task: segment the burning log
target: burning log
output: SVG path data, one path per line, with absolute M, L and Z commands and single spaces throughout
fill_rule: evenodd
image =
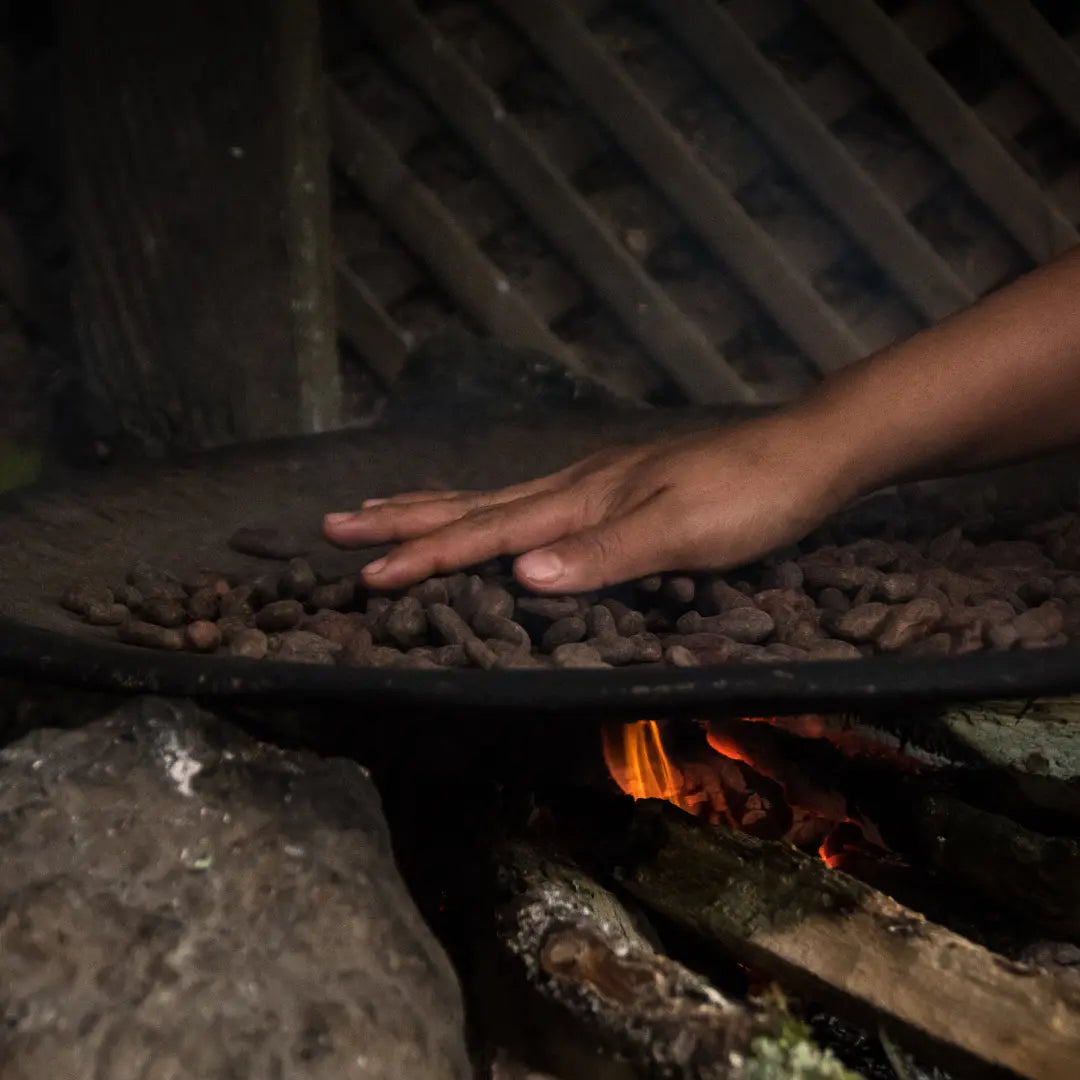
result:
M 884 1022 L 913 1048 L 956 1068 L 1002 1066 L 1032 1080 L 1073 1080 L 1080 1055 L 1080 993 L 1052 975 L 1010 962 L 935 924 L 865 885 L 792 848 L 707 825 L 660 803 L 639 801 L 630 811 L 630 818 L 604 822 L 613 837 L 630 834 L 618 858 L 623 888 L 642 904 L 719 947 L 730 956 L 774 975 L 794 990 L 808 994 L 856 1022 Z M 602 826 L 594 806 L 587 813 L 588 826 L 594 833 Z
M 1080 843 L 1070 838 L 1046 836 L 1018 824 L 1006 816 L 971 806 L 957 798 L 931 793 L 917 799 L 903 827 L 913 838 L 914 854 L 921 856 L 948 877 L 989 898 L 1057 936 L 1072 940 L 1080 939 Z
M 605 1057 L 631 1067 L 634 1076 L 710 1080 L 752 1075 L 763 1080 L 786 1080 L 796 1074 L 805 1080 L 854 1080 L 854 1075 L 815 1045 L 779 1001 L 748 1005 L 725 997 L 705 979 L 656 951 L 640 924 L 612 893 L 566 858 L 524 840 L 502 844 L 496 854 L 501 901 L 496 930 L 502 961 L 516 983 L 546 1003 L 558 1047 L 543 1039 L 548 1060 L 535 1064 L 566 1076 L 567 1058 L 581 1053 L 580 1046 L 600 1047 Z M 600 1067 L 594 1056 L 590 1065 L 575 1065 L 574 1074 L 595 1077 Z
M 934 867 L 949 880 L 1022 917 L 1026 925 L 1038 924 L 1044 931 L 1068 939 L 1080 939 L 1080 843 L 1068 837 L 1045 835 L 994 809 L 974 805 L 964 796 L 986 794 L 996 808 L 1003 773 L 994 763 L 989 778 L 968 779 L 960 769 L 914 775 L 902 767 L 916 768 L 919 758 L 897 752 L 888 759 L 888 768 L 878 759 L 846 759 L 820 739 L 798 739 L 788 734 L 788 726 L 781 719 L 774 723 L 709 722 L 709 744 L 727 755 L 744 755 L 756 771 L 779 782 L 792 805 L 802 807 L 827 820 L 857 822 L 867 840 L 878 847 L 891 847 Z M 1021 730 L 1021 745 L 1031 745 Z M 1056 760 L 1065 762 L 1064 751 Z

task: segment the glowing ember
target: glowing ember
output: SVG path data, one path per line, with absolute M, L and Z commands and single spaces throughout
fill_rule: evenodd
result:
M 817 853 L 830 868 L 843 861 L 844 846 L 837 832 L 853 827 L 860 837 L 876 845 L 881 840 L 873 823 L 851 820 L 842 794 L 820 790 L 801 778 L 797 769 L 772 759 L 768 753 L 760 761 L 754 745 L 761 740 L 739 738 L 738 722 L 705 724 L 701 750 L 673 763 L 663 741 L 660 724 L 653 720 L 628 722 L 612 722 L 603 727 L 603 754 L 609 772 L 623 792 L 635 799 L 661 799 L 714 824 L 724 824 L 770 839 L 779 839 Z M 802 716 L 800 726 L 804 735 L 808 732 L 827 738 L 828 718 Z M 766 724 L 767 718 L 749 718 Z
M 753 767 L 753 764 L 734 740 L 710 729 L 707 735 L 708 745 L 718 753 L 731 760 L 738 761 Z

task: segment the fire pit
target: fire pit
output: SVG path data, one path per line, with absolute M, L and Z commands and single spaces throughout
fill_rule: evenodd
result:
M 185 577 L 204 568 L 250 581 L 301 549 L 316 581 L 348 579 L 369 556 L 331 549 L 316 534 L 321 511 L 408 486 L 491 486 L 560 464 L 597 446 L 716 421 L 716 414 L 660 412 L 608 416 L 572 411 L 556 420 L 493 422 L 481 436 L 397 426 L 203 455 L 180 465 L 103 475 L 65 491 L 27 493 L 0 522 L 5 567 L 0 652 L 8 672 L 95 687 L 234 700 L 226 715 L 274 740 L 362 760 L 378 786 L 410 892 L 449 950 L 463 980 L 482 1057 L 502 1077 L 512 1060 L 541 1063 L 561 1079 L 595 1075 L 598 1060 L 628 1062 L 641 1076 L 739 1076 L 732 1062 L 777 1054 L 782 1077 L 801 1053 L 815 1063 L 809 1076 L 838 1076 L 778 998 L 746 999 L 777 978 L 818 1037 L 868 1077 L 878 1068 L 835 1017 L 885 1035 L 886 1056 L 904 1063 L 899 1044 L 963 1074 L 1003 1068 L 1021 1076 L 1067 1080 L 1080 1049 L 1080 993 L 1069 980 L 1080 930 L 1080 805 L 1072 703 L 1049 699 L 1080 685 L 1076 648 L 1049 634 L 1034 647 L 940 657 L 864 656 L 846 661 L 728 661 L 700 667 L 634 666 L 592 670 L 378 669 L 142 649 L 66 610 L 57 602 L 72 580 L 117 581 L 136 564 Z M 961 523 L 979 551 L 1030 553 L 1046 534 L 1036 525 L 1072 510 L 1076 482 L 1064 466 L 1004 474 L 935 491 L 883 494 L 830 525 L 811 545 L 901 544 L 909 523 L 955 543 L 947 527 Z M 152 711 L 152 729 L 113 720 L 114 730 L 154 754 L 190 744 L 190 769 L 174 749 L 160 759 L 184 798 L 199 792 L 199 774 L 217 775 L 220 750 Z M 270 524 L 297 542 L 269 560 L 228 547 L 237 528 Z M 674 634 L 689 638 L 683 582 L 661 584 Z M 1028 581 L 1013 581 L 1029 611 L 1047 602 L 1041 554 Z M 572 1063 L 537 1046 L 572 1029 Z M 1038 707 L 983 700 L 1039 695 Z M 1049 594 L 1072 572 L 1055 566 Z M 457 814 L 430 814 L 432 805 L 459 807 Z

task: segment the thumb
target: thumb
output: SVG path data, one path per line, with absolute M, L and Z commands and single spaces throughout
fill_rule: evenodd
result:
M 545 547 L 528 552 L 517 559 L 514 568 L 515 576 L 527 588 L 543 593 L 588 591 L 671 568 L 669 564 L 672 552 L 670 520 L 666 521 L 654 498 L 627 514 L 590 527 Z

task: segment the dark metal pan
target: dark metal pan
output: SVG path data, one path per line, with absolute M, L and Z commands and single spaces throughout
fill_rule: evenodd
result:
M 94 687 L 174 694 L 354 702 L 365 716 L 382 715 L 385 708 L 511 716 L 521 711 L 644 714 L 723 709 L 746 710 L 852 706 L 862 702 L 949 700 L 1080 692 L 1080 649 L 1069 647 L 1025 653 L 981 654 L 931 661 L 879 659 L 815 664 L 734 665 L 698 670 L 526 671 L 372 671 L 159 653 L 121 645 L 59 609 L 57 598 L 72 579 L 114 580 L 139 559 L 181 574 L 198 566 L 248 573 L 267 565 L 229 551 L 224 541 L 239 524 L 282 524 L 309 537 L 312 560 L 330 570 L 357 569 L 370 554 L 336 552 L 317 538 L 321 513 L 357 505 L 363 497 L 415 487 L 483 487 L 499 485 L 556 468 L 598 447 L 719 422 L 719 413 L 659 411 L 610 415 L 568 411 L 555 420 L 484 422 L 458 416 L 453 428 L 390 427 L 204 454 L 181 462 L 110 471 L 21 494 L 0 508 L 0 670 Z M 994 511 L 1005 522 L 1053 508 L 1076 496 L 1075 460 L 1065 459 L 996 475 Z M 905 501 L 885 499 L 863 510 L 867 516 L 905 513 Z M 949 489 L 949 504 L 960 506 L 975 480 Z

